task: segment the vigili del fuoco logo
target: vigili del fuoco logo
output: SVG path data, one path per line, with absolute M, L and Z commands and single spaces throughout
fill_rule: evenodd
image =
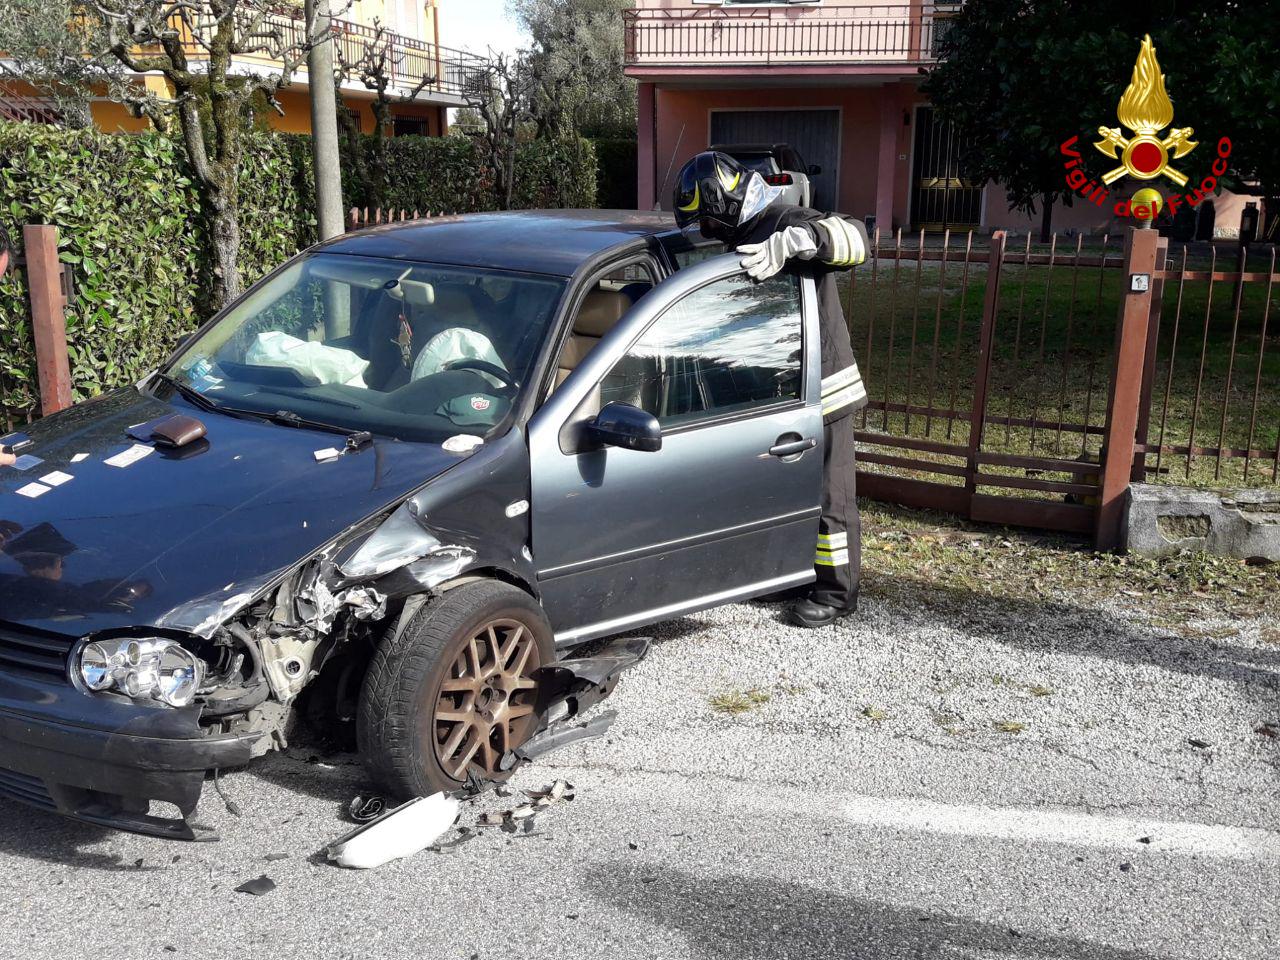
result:
M 1095 149 L 1120 163 L 1102 175 L 1100 182 L 1085 173 L 1076 135 L 1061 144 L 1060 151 L 1068 159 L 1064 161 L 1066 185 L 1077 195 L 1101 208 L 1105 207 L 1110 197 L 1109 186 L 1127 175 L 1146 182 L 1163 177 L 1180 189 L 1187 187 L 1188 177 L 1171 164 L 1196 149 L 1192 127 L 1173 127 L 1174 110 L 1149 34 L 1142 42 L 1131 80 L 1116 109 L 1120 127 L 1099 126 Z M 1146 221 L 1154 219 L 1166 203 L 1172 215 L 1184 204 L 1194 207 L 1217 190 L 1219 177 L 1226 173 L 1232 142 L 1225 136 L 1219 140 L 1211 175 L 1184 194 L 1172 193 L 1166 199 L 1153 186 L 1138 190 L 1131 199 L 1118 200 L 1114 205 L 1114 214 Z M 1169 128 L 1167 135 L 1161 136 L 1163 129 Z

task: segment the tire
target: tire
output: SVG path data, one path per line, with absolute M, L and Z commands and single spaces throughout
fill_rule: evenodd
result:
M 367 770 L 379 785 L 394 797 L 424 796 L 463 787 L 471 772 L 484 781 L 505 779 L 495 760 L 504 752 L 519 746 L 536 730 L 537 718 L 533 713 L 534 682 L 527 677 L 554 657 L 553 631 L 539 603 L 525 592 L 501 581 L 483 580 L 456 587 L 423 606 L 398 638 L 387 637 L 375 651 L 364 680 L 357 719 L 357 742 Z M 474 745 L 474 757 L 465 758 Z

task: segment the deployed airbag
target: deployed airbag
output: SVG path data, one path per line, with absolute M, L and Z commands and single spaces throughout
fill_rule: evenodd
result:
M 340 384 L 357 387 L 366 387 L 362 374 L 369 364 L 352 351 L 313 341 L 305 341 L 279 331 L 265 331 L 259 333 L 246 352 L 245 362 L 252 364 L 286 366 L 317 379 L 324 384 Z

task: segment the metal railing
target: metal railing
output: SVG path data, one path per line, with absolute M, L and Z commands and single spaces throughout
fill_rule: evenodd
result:
M 54 124 L 60 122 L 61 116 L 56 106 L 48 100 L 33 98 L 18 91 L 0 73 L 0 119 L 24 122 Z
M 862 63 L 916 64 L 934 61 L 953 6 L 938 8 L 933 4 L 911 6 L 772 6 L 750 7 L 725 6 L 672 9 L 631 9 L 623 12 L 627 66 Z
M 393 87 L 412 90 L 425 78 L 431 78 L 422 89 L 423 93 L 443 93 L 461 97 L 481 86 L 489 65 L 485 58 L 465 51 L 441 46 L 383 29 L 380 35 L 375 27 L 336 18 L 330 21 L 338 56 L 347 63 L 358 63 L 373 44 L 389 48 L 385 66 Z M 283 13 L 267 18 L 266 28 L 274 33 L 280 46 L 285 49 L 302 47 L 305 40 L 305 23 L 301 17 Z M 198 56 L 198 47 L 192 50 Z M 262 53 L 261 58 L 271 59 Z

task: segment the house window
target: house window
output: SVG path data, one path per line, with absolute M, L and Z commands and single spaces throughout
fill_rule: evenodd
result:
M 398 116 L 393 118 L 393 136 L 430 136 L 430 129 L 428 120 L 424 118 Z

